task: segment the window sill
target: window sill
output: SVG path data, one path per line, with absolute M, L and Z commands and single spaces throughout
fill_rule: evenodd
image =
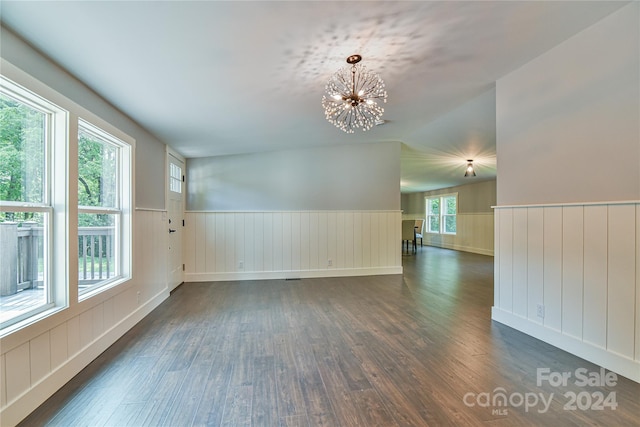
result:
M 44 319 L 57 313 L 69 307 L 67 306 L 54 306 L 50 308 L 47 308 L 40 312 L 15 323 L 7 326 L 0 331 L 0 339 L 4 338 L 19 331 L 27 328 L 39 322 Z

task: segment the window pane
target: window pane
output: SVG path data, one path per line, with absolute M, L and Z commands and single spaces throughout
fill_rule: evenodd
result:
M 38 203 L 45 203 L 45 154 L 46 134 L 45 130 L 47 118 L 46 114 L 0 93 L 0 200 L 7 201 Z
M 439 210 L 440 200 L 439 198 L 437 199 L 429 199 L 428 202 L 428 214 L 433 215 L 439 215 Z
M 437 216 L 429 216 L 429 231 L 432 232 L 438 233 L 440 232 L 440 228 L 439 217 Z
M 170 173 L 169 182 L 170 190 L 177 193 L 181 193 L 182 176 L 182 172 L 181 168 L 173 163 L 170 163 Z
M 456 206 L 456 198 L 457 197 L 453 196 L 452 197 L 448 197 L 444 198 L 445 208 L 445 210 L 444 214 L 450 215 L 454 215 L 457 213 Z
M 447 233 L 456 233 L 456 217 L 457 216 L 454 215 L 450 216 L 445 216 L 443 217 L 444 223 L 444 232 Z
M 117 178 L 118 152 L 118 147 L 93 133 L 85 129 L 81 125 L 79 133 L 78 160 L 78 202 L 80 206 L 105 207 L 118 208 Z
M 46 266 L 45 242 L 47 234 L 47 220 L 48 214 L 40 212 L 0 212 L 0 288 L 0 323 L 4 324 L 9 320 L 20 320 L 20 316 L 32 313 L 45 306 L 49 303 L 48 281 L 45 274 Z
M 79 251 L 78 255 L 79 293 L 81 294 L 111 281 L 120 275 L 119 262 L 116 256 L 119 244 L 116 231 L 118 224 L 119 214 L 92 214 L 82 213 L 77 216 L 79 221 L 78 238 L 78 245 Z

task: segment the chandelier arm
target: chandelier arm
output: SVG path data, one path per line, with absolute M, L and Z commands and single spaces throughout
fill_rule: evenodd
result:
M 371 81 L 373 76 L 367 70 L 363 69 L 361 73 L 361 78 L 365 84 L 370 82 Z
M 371 82 L 370 81 L 368 77 L 368 73 L 365 72 L 365 73 L 360 76 L 360 84 L 359 88 L 360 88 L 359 92 L 362 91 L 363 93 L 362 97 L 364 98 L 364 95 L 369 91 L 368 87 L 369 87 Z
M 369 85 L 372 81 L 372 75 L 366 70 L 362 72 L 361 78 L 363 82 L 362 87 Z
M 361 110 L 360 114 L 362 118 L 363 126 L 364 130 L 365 130 L 369 127 L 368 124 L 372 119 L 372 117 L 371 112 L 367 109 L 362 111 Z
M 350 109 L 346 108 L 343 111 L 344 115 L 341 121 L 342 126 L 344 129 L 342 130 L 347 130 L 351 127 L 352 117 L 352 112 Z
M 339 82 L 343 84 L 345 88 L 347 88 L 349 87 L 349 83 L 347 79 L 344 74 L 340 73 L 339 73 L 335 75 L 338 78 Z
M 384 87 L 381 87 L 376 80 L 370 80 L 364 87 L 366 92 L 371 94 L 384 92 Z
M 341 120 L 339 121 L 344 121 L 348 119 L 348 115 L 349 113 L 348 111 L 343 109 L 342 111 L 338 113 L 337 119 Z
M 356 124 L 357 127 L 360 127 L 360 124 L 364 124 L 364 120 L 366 117 L 362 110 L 360 108 L 356 108 L 354 112 Z
M 363 89 L 363 93 L 361 97 L 365 99 L 369 99 L 376 98 L 377 96 L 372 89 Z
M 357 127 L 357 110 L 353 109 L 351 112 L 350 117 L 350 126 L 353 130 L 354 127 Z
M 344 100 L 349 97 L 349 96 L 351 92 L 351 84 L 346 77 L 347 76 L 341 76 L 341 87 L 338 88 L 337 92 L 339 93 L 343 100 Z

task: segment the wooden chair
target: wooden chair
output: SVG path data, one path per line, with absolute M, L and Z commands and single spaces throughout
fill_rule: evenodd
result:
M 425 220 L 423 219 L 419 219 L 415 220 L 416 240 L 420 238 L 421 245 L 420 243 L 421 248 L 423 246 L 423 242 L 424 224 Z
M 407 248 L 407 253 L 409 250 L 409 242 L 412 242 L 413 252 L 416 253 L 416 243 L 415 224 L 415 220 L 402 220 L 402 239 L 403 251 L 404 253 L 405 241 Z

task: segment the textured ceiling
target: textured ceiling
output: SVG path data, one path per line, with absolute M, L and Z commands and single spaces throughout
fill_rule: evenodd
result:
M 495 178 L 495 81 L 622 6 L 627 2 L 503 2 L 484 1 L 468 2 L 354 2 L 74 1 L 29 2 L 2 0 L 2 22 L 147 129 L 187 157 L 235 154 L 312 146 L 399 141 L 403 143 L 402 166 L 402 190 L 406 192 L 440 188 L 468 182 L 462 179 L 466 158 L 474 158 L 478 164 L 478 179 Z M 345 58 L 354 52 L 363 55 L 363 64 L 383 77 L 389 94 L 384 117 L 387 123 L 364 133 L 344 134 L 326 121 L 320 104 L 324 85 L 333 72 L 345 65 Z

